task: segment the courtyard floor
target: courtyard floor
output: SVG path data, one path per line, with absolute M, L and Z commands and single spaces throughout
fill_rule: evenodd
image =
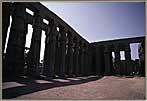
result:
M 111 100 L 118 99 L 128 99 L 126 100 L 133 99 L 145 99 L 145 78 L 143 77 L 135 77 L 131 78 L 114 76 L 108 76 L 100 77 L 94 76 L 90 76 L 88 77 L 77 77 L 73 78 L 55 79 L 50 80 L 36 79 L 16 79 L 9 81 L 4 81 L 2 85 L 2 89 L 3 99 L 15 99 L 42 100 L 60 100 L 58 99 L 66 100 L 66 99 L 70 100 L 83 99 L 83 100 L 87 99 L 91 100 L 98 99 L 107 99 Z

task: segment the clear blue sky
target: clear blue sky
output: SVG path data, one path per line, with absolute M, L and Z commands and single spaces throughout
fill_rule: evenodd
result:
M 56 14 L 72 27 L 74 29 L 83 37 L 90 42 L 94 42 L 108 40 L 125 38 L 132 37 L 145 36 L 145 3 L 141 2 L 40 2 Z M 137 50 L 138 44 L 132 44 L 131 47 L 132 53 L 131 51 L 132 59 L 138 58 Z M 121 56 L 123 60 L 124 58 L 124 53 L 121 53 Z
M 56 14 L 60 17 L 79 33 L 81 35 L 89 41 L 92 42 L 111 39 L 116 39 L 129 37 L 140 36 L 144 36 L 145 34 L 145 7 L 144 3 L 140 3 L 136 2 L 132 3 L 126 2 L 121 2 L 117 3 L 113 2 L 40 2 L 47 7 Z

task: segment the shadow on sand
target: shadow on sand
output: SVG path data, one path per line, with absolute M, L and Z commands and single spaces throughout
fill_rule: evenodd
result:
M 54 79 L 46 80 L 48 79 L 44 79 L 42 78 L 38 80 L 42 80 L 48 82 L 53 82 L 51 83 L 38 83 L 37 84 L 36 79 L 24 79 L 20 78 L 22 79 L 18 78 L 16 80 L 16 78 L 12 80 L 9 80 L 10 83 L 10 81 L 12 82 L 16 82 L 20 84 L 24 84 L 26 86 L 20 86 L 8 88 L 2 90 L 2 98 L 4 99 L 8 99 L 17 97 L 23 95 L 28 94 L 39 91 L 48 89 L 56 87 L 64 86 L 75 85 L 85 83 L 92 81 L 94 81 L 102 78 L 103 77 L 94 76 L 92 77 L 86 77 L 76 78 L 76 77 L 72 79 L 67 78 L 63 78 L 60 80 L 66 81 L 70 81 L 68 82 L 64 82 L 58 81 Z M 76 80 L 73 79 L 78 79 Z

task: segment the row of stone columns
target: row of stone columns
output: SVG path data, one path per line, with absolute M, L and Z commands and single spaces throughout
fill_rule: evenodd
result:
M 70 33 L 69 32 L 67 37 L 66 34 L 67 33 L 64 28 L 60 26 L 59 29 L 61 30 L 57 31 L 57 24 L 55 24 L 54 20 L 50 20 L 48 32 L 47 30 L 46 35 L 45 47 L 44 62 L 44 70 L 43 74 L 49 77 L 51 77 L 55 76 L 55 74 L 62 77 L 67 74 L 68 75 L 78 75 L 86 73 L 85 75 L 87 74 L 88 62 L 88 46 L 81 44 L 81 46 L 79 46 L 79 40 L 77 40 L 75 41 L 72 34 Z M 35 22 L 33 26 L 33 34 L 31 46 L 29 55 L 31 64 L 30 62 L 29 70 L 30 74 L 34 74 L 34 73 L 38 74 L 36 71 L 37 65 L 39 61 L 40 55 L 39 56 L 40 52 L 41 34 L 41 28 L 39 25 L 40 22 L 41 24 L 42 19 L 38 14 L 37 12 L 35 15 Z M 68 43 L 66 43 L 67 39 L 68 37 Z M 58 35 L 60 34 L 60 36 L 58 39 Z M 66 52 L 67 50 L 67 54 Z M 67 46 L 69 47 L 66 47 Z
M 112 63 L 112 51 L 110 50 L 108 45 L 105 45 L 104 52 L 104 56 L 105 66 L 105 70 L 104 75 L 109 75 L 113 72 Z M 125 68 L 125 74 L 128 74 L 130 70 L 128 69 L 131 68 L 131 62 L 130 64 L 131 58 L 130 47 L 129 43 L 126 43 L 124 48 L 125 54 L 125 60 L 126 58 L 125 63 L 126 63 Z M 117 71 L 116 72 L 120 74 L 122 74 L 121 62 L 120 57 L 120 52 L 119 45 L 115 44 L 117 45 L 114 45 L 115 60 L 115 66 Z
M 127 43 L 124 45 L 125 59 L 125 67 L 123 67 L 121 66 L 120 53 L 119 46 L 117 45 L 115 45 L 115 52 L 114 50 L 115 56 L 115 63 L 116 69 L 119 71 L 116 71 L 117 73 L 122 74 L 128 74 L 131 70 L 132 66 L 131 68 L 131 53 L 129 52 L 131 52 L 129 43 Z
M 73 75 L 79 76 L 86 75 L 90 75 L 91 73 L 91 69 L 92 57 L 90 45 L 75 35 L 77 33 L 72 33 L 62 26 L 57 24 L 53 19 L 49 20 L 48 28 L 46 31 L 45 51 L 44 58 L 44 63 L 43 74 L 47 76 L 48 77 L 52 77 L 56 75 L 57 75 L 62 77 L 66 75 L 72 76 Z M 10 15 L 12 15 L 12 22 L 11 26 L 9 39 L 6 52 L 6 58 L 5 60 L 6 62 L 3 70 L 7 69 L 8 73 L 8 75 L 12 71 L 16 74 L 20 74 L 23 72 L 24 66 L 24 54 L 26 39 L 26 35 L 28 31 L 28 26 L 26 14 L 26 9 L 24 5 L 20 3 L 13 3 L 13 7 L 11 3 L 3 3 L 3 28 L 3 38 L 2 42 L 3 42 L 2 52 L 4 53 L 4 48 L 6 40 L 7 33 L 8 27 L 10 23 Z M 42 17 L 41 12 L 40 12 L 36 10 L 34 16 L 33 14 L 33 19 L 32 23 L 33 27 L 33 32 L 30 49 L 28 57 L 29 61 L 28 63 L 29 73 L 31 75 L 38 75 L 39 73 L 38 69 L 37 68 L 39 63 L 40 55 L 42 27 L 43 15 Z M 110 75 L 112 72 L 112 53 L 110 49 L 109 50 L 109 45 L 105 45 L 104 47 L 103 54 L 104 59 L 101 60 L 101 50 L 98 50 L 102 47 L 97 47 L 96 50 L 96 64 L 98 67 L 103 66 L 105 75 Z M 125 52 L 126 64 L 126 71 L 128 74 L 128 68 L 130 68 L 130 62 L 131 58 L 130 51 L 130 47 L 128 43 L 126 43 L 124 48 Z M 120 70 L 119 73 L 121 72 L 120 65 L 120 54 L 119 45 L 114 45 L 115 58 L 116 66 Z M 96 68 L 96 72 L 100 72 L 100 68 Z M 104 60 L 104 65 L 100 65 L 101 61 Z M 59 27 L 59 31 L 57 31 L 57 27 Z
M 80 75 L 87 75 L 89 71 L 88 70 L 89 65 L 88 56 L 89 58 L 88 51 L 88 45 L 86 46 L 85 44 L 79 43 L 78 37 L 77 39 L 74 39 L 73 34 L 69 32 L 68 31 L 68 35 L 67 32 L 64 28 L 64 27 L 59 26 L 59 31 L 55 30 L 57 26 L 52 23 L 55 23 L 53 22 L 54 21 L 50 22 L 50 28 L 51 28 L 49 33 L 49 37 L 45 37 L 50 41 L 46 41 L 45 53 L 44 58 L 44 75 L 49 76 L 47 77 L 52 77 L 56 75 L 62 77 L 66 75 L 72 76 L 73 75 L 79 76 Z M 52 26 L 56 26 L 55 28 Z M 67 41 L 68 39 L 68 43 Z
M 26 9 L 24 5 L 20 3 L 14 3 L 13 6 L 12 21 L 9 38 L 5 59 L 5 64 L 3 67 L 4 72 L 3 74 L 7 73 L 6 75 L 12 72 L 14 72 L 14 75 L 22 75 L 24 70 L 24 63 L 25 65 L 24 58 L 24 53 L 26 40 L 26 36 L 28 29 L 28 25 L 26 17 Z M 32 37 L 31 44 L 27 60 L 28 62 L 28 71 L 29 75 L 35 75 L 39 74 L 37 70 L 38 70 L 37 68 L 39 63 L 40 55 L 41 38 L 42 30 L 41 23 L 43 20 L 43 19 L 40 14 L 40 12 L 35 12 L 34 16 L 33 25 L 33 32 Z M 55 25 L 53 20 L 51 20 L 49 26 L 50 32 L 47 32 L 46 35 L 47 35 L 46 40 L 45 62 L 44 74 L 51 75 L 53 75 L 54 64 L 55 52 L 56 47 L 55 49 L 56 38 L 55 40 L 56 34 L 56 25 Z M 6 21 L 5 20 L 3 21 L 8 23 L 4 24 L 3 25 L 3 29 L 8 29 L 8 26 L 10 22 L 8 18 L 10 17 L 10 14 L 7 14 Z M 7 33 L 6 35 L 7 30 L 4 30 L 3 33 L 6 37 Z M 3 46 L 4 47 L 5 42 L 5 38 L 3 36 Z M 63 48 L 62 51 L 64 51 Z

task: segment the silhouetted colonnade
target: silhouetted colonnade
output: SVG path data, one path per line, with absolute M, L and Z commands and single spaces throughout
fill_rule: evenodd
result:
M 67 24 L 61 19 L 56 15 L 40 3 L 30 2 L 16 2 L 12 3 L 8 2 L 2 3 L 3 9 L 2 21 L 3 33 L 2 39 L 3 49 L 2 47 L 3 55 L 3 75 L 10 75 L 10 73 L 16 75 L 22 75 L 24 69 L 24 65 L 25 61 L 24 54 L 26 40 L 26 36 L 28 32 L 28 24 L 31 24 L 33 27 L 33 32 L 32 36 L 31 45 L 29 49 L 29 53 L 27 58 L 28 64 L 27 63 L 28 69 L 28 75 L 40 75 L 37 69 L 39 62 L 40 57 L 41 39 L 42 30 L 44 30 L 46 35 L 45 44 L 44 58 L 43 65 L 44 63 L 43 70 L 43 75 L 49 77 L 53 77 L 57 75 L 62 77 L 66 75 L 71 76 L 75 75 L 76 76 L 80 76 L 96 74 L 103 71 L 105 75 L 109 75 L 112 71 L 111 66 L 112 64 L 110 60 L 112 56 L 110 51 L 114 50 L 115 52 L 117 64 L 119 68 L 120 57 L 119 50 L 125 50 L 125 56 L 127 61 L 131 60 L 130 59 L 130 48 L 128 45 L 128 43 L 124 44 L 122 49 L 119 44 L 113 44 L 113 48 L 108 44 L 103 45 L 98 43 L 90 43 L 83 38 Z M 4 54 L 4 50 L 6 42 L 6 38 L 8 29 L 10 22 L 10 16 L 12 16 L 12 21 L 9 38 L 6 51 L 6 54 Z M 34 16 L 26 12 L 26 8 L 34 12 Z M 46 19 L 49 23 L 47 24 L 43 22 L 43 19 Z M 104 70 L 100 70 L 99 66 L 105 68 Z M 144 37 L 140 39 L 144 39 Z
M 107 41 L 97 42 L 91 43 L 93 49 L 92 50 L 93 56 L 93 60 L 92 67 L 94 68 L 93 71 L 96 71 L 96 74 L 108 75 L 115 74 L 128 75 L 132 72 L 134 71 L 134 62 L 132 62 L 131 55 L 131 51 L 130 44 L 135 43 L 144 43 L 145 41 L 145 37 L 138 37 L 134 38 L 130 38 L 115 40 L 111 40 Z M 125 59 L 124 65 L 122 66 L 121 60 L 120 51 L 124 51 L 124 55 Z M 114 65 L 113 63 L 112 53 L 113 51 L 115 56 Z M 142 68 L 146 68 L 144 67 L 139 67 Z M 145 67 L 145 64 L 144 65 Z
M 43 74 L 47 76 L 51 77 L 55 74 L 62 76 L 66 74 L 71 75 L 78 75 L 83 74 L 81 75 L 86 75 L 90 74 L 90 70 L 88 70 L 89 64 L 90 54 L 88 53 L 89 51 L 89 43 L 79 35 L 69 26 L 63 21 L 53 13 L 39 3 L 3 3 L 3 10 L 8 9 L 10 13 L 6 12 L 7 13 L 3 13 L 3 28 L 6 30 L 3 30 L 3 53 L 5 44 L 7 30 L 10 22 L 8 19 L 12 16 L 12 24 L 11 26 L 9 40 L 5 56 L 6 66 L 4 69 L 12 70 L 16 72 L 16 74 L 22 73 L 23 72 L 24 64 L 24 53 L 25 47 L 26 35 L 28 31 L 28 24 L 31 24 L 33 27 L 33 33 L 31 42 L 30 51 L 28 56 L 29 66 L 29 70 L 30 74 L 34 74 L 37 73 L 36 68 L 39 62 L 40 56 L 41 36 L 42 30 L 44 30 L 46 35 L 45 47 L 44 58 L 44 70 Z M 26 12 L 26 7 L 34 12 L 33 16 Z M 43 18 L 44 19 L 48 20 L 49 24 L 48 25 L 44 23 L 43 22 Z M 6 8 L 4 7 L 9 6 Z

